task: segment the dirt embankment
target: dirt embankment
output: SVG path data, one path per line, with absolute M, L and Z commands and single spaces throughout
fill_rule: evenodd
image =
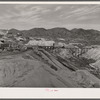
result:
M 0 60 L 0 86 L 3 87 L 68 87 L 72 86 L 68 83 L 67 85 L 66 83 L 63 79 L 56 74 L 54 69 L 54 73 L 51 67 L 50 69 L 50 66 L 46 64 L 39 60 L 42 60 L 35 54 L 31 51 L 28 52 L 23 54 L 18 55 L 6 56 L 2 56 Z
M 100 81 L 100 80 L 90 73 L 82 70 L 83 71 L 78 70 L 78 69 L 75 71 L 70 70 L 70 68 L 64 65 L 54 56 L 48 52 L 44 50 L 38 50 L 36 51 L 30 50 L 21 54 L 12 55 L 4 56 L 0 57 L 0 86 L 3 87 L 99 87 Z M 70 66 L 71 67 L 72 67 L 71 63 Z
M 85 54 L 82 56 L 88 59 L 92 59 L 96 62 L 91 63 L 90 66 L 94 68 L 98 68 L 99 71 L 100 68 L 100 47 L 98 48 L 94 48 L 90 50 Z

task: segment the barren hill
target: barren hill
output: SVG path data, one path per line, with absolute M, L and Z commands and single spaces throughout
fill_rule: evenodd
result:
M 11 33 L 15 34 L 19 33 L 21 36 L 26 37 L 41 37 L 48 38 L 56 40 L 58 38 L 64 38 L 65 40 L 65 42 L 76 42 L 83 43 L 89 45 L 91 45 L 100 44 L 100 31 L 95 30 L 91 29 L 92 30 L 88 29 L 90 30 L 80 29 L 75 29 L 69 30 L 65 28 L 61 28 L 57 27 L 59 28 L 46 29 L 42 28 L 35 28 L 28 30 L 21 30 L 13 29 L 9 30 L 8 34 L 9 33 Z

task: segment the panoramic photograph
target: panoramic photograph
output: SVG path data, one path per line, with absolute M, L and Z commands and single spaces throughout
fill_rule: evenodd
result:
M 100 88 L 100 4 L 0 4 L 0 87 L 19 87 L 46 88 L 44 87 L 53 88 Z

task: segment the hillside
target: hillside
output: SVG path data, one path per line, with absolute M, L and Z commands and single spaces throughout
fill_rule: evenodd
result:
M 83 46 L 79 43 L 86 43 L 89 45 L 94 43 L 90 41 L 96 41 L 96 40 L 100 41 L 99 38 L 100 36 L 99 31 L 94 30 L 90 30 L 78 29 L 68 30 L 64 28 L 56 28 L 50 29 L 39 28 L 35 28 L 28 30 L 24 30 L 10 29 L 7 35 L 7 37 L 5 36 L 0 40 L 5 39 L 5 43 L 2 43 L 1 47 L 0 58 L 0 86 L 3 87 L 69 87 L 73 88 L 76 87 L 91 88 L 96 87 L 96 88 L 100 87 L 100 76 L 99 71 L 97 68 L 99 68 L 100 60 L 97 63 L 96 60 L 100 58 L 100 52 L 99 46 L 95 45 L 87 46 L 83 48 L 80 47 Z M 61 39 L 58 41 L 69 42 L 69 44 L 61 43 L 63 42 L 58 42 L 59 45 L 57 47 L 57 42 L 53 41 L 58 39 Z M 41 37 L 39 38 L 26 38 L 28 37 Z M 59 46 L 62 44 L 63 44 L 65 45 L 65 49 L 63 46 Z M 10 45 L 7 46 L 5 45 L 9 42 Z M 73 43 L 71 42 L 78 42 L 77 44 Z M 45 38 L 49 38 L 50 39 L 43 39 Z M 97 66 L 96 69 L 94 66 Z
M 57 38 L 61 38 L 65 39 L 65 42 L 74 42 L 83 43 L 87 45 L 93 45 L 100 44 L 100 31 L 95 30 L 91 29 L 92 30 L 88 29 L 90 30 L 80 29 L 82 28 L 78 29 L 75 29 L 69 30 L 65 28 L 54 28 L 50 29 L 38 28 L 34 28 L 29 30 L 23 30 L 11 29 L 8 31 L 8 35 L 10 33 L 17 34 L 18 32 L 21 36 L 26 37 L 42 37 L 52 39 L 57 40 Z
M 73 29 L 70 31 L 74 34 L 72 36 L 73 40 L 76 40 L 78 42 L 84 42 L 90 44 L 88 45 L 94 44 L 92 45 L 99 44 L 100 44 L 100 31 L 95 30 L 91 29 L 92 30 L 78 29 Z
M 71 61 L 67 59 L 65 61 L 63 60 L 62 62 L 60 61 L 50 53 L 48 51 L 42 50 L 41 49 L 37 51 L 33 50 L 29 50 L 25 52 L 19 54 L 15 54 L 11 55 L 0 56 L 0 86 L 3 87 L 59 87 L 73 88 L 80 87 L 91 88 L 96 87 L 100 87 L 100 79 L 95 76 L 85 69 L 82 69 L 78 68 L 78 64 L 77 66 L 73 66 L 73 63 L 69 62 Z M 74 70 L 72 72 L 72 69 L 76 69 Z M 61 58 L 60 55 L 59 57 Z
M 0 38 L 5 35 L 7 34 L 7 30 L 3 29 L 0 29 Z

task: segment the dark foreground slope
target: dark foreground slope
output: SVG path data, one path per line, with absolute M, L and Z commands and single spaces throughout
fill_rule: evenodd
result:
M 16 54 L 18 55 L 5 56 L 1 57 L 0 62 L 0 86 L 3 87 L 75 87 L 79 86 L 73 81 L 69 79 L 71 78 L 66 77 L 66 79 L 63 79 L 63 76 L 58 74 L 60 74 L 60 71 L 59 73 L 54 70 L 51 67 L 50 69 L 50 65 L 44 63 L 40 57 L 35 54 L 31 51 L 29 51 L 21 55 Z M 61 70 L 62 75 L 64 71 L 64 70 L 65 69 Z M 68 72 L 66 70 L 67 76 L 69 72 L 70 73 L 69 69 Z
M 69 66 L 68 62 L 66 62 L 67 66 L 65 66 L 61 63 L 50 53 L 44 50 L 29 50 L 21 54 L 12 55 L 2 56 L 0 58 L 0 86 L 3 87 L 68 87 L 66 88 L 71 87 L 69 88 L 76 87 L 100 87 L 100 79 L 99 79 L 92 74 L 86 70 L 84 70 L 78 69 L 74 71 L 70 70 L 68 66 Z M 72 67 L 71 63 L 70 62 L 70 67 Z

